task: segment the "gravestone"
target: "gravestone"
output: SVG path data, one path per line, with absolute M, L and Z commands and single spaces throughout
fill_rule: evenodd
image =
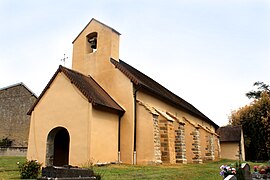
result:
M 68 180 L 66 179 L 79 180 L 83 179 L 86 180 L 91 180 L 96 179 L 92 170 L 84 168 L 80 168 L 71 166 L 47 166 L 49 167 L 42 168 L 42 177 L 38 179 L 41 180 L 50 180 L 54 179 L 61 180 Z
M 233 175 L 229 175 L 223 180 L 237 180 L 237 178 Z
M 243 168 L 244 176 L 245 180 L 252 180 L 252 176 L 250 171 L 250 167 L 249 164 L 245 163 L 242 163 L 241 166 L 242 170 Z

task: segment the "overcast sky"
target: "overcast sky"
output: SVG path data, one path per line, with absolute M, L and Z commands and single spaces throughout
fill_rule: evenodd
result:
M 120 42 L 120 58 L 129 64 L 138 69 L 193 105 L 219 125 L 225 125 L 232 111 L 250 102 L 244 94 L 253 88 L 252 86 L 255 81 L 262 81 L 270 85 L 270 0 L 264 0 L 147 0 L 114 0 L 110 1 L 100 0 L 48 0 L 44 1 L 26 0 L 0 0 L 0 88 L 22 82 L 38 95 L 40 94 L 61 63 L 64 53 L 69 57 L 65 65 L 70 68 L 72 57 L 72 42 L 89 21 L 94 18 L 112 27 L 122 34 Z

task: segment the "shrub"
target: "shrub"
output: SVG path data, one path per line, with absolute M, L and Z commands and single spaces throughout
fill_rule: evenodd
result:
M 0 147 L 11 147 L 13 141 L 6 137 L 5 139 L 4 137 L 1 141 L 0 139 Z
M 20 164 L 18 163 L 20 174 L 21 179 L 37 179 L 38 176 L 40 172 L 41 166 L 43 164 L 36 162 L 38 161 L 31 160 L 29 161 L 24 162 L 26 163 Z

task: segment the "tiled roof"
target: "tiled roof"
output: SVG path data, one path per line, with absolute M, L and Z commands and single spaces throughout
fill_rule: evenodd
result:
M 50 86 L 53 81 L 59 72 L 63 72 L 68 78 L 71 82 L 73 84 L 77 87 L 80 91 L 88 100 L 95 107 L 100 109 L 104 109 L 122 114 L 124 113 L 124 111 L 109 95 L 92 77 L 88 76 L 86 76 L 80 73 L 70 69 L 64 67 L 60 65 L 58 69 L 54 75 L 33 106 L 28 113 L 29 116 L 34 109 L 36 105 Z
M 220 137 L 220 141 L 223 142 L 240 142 L 241 140 L 241 136 L 242 126 L 240 125 L 238 126 L 228 126 L 220 127 L 217 131 L 217 135 L 218 133 Z
M 207 122 L 211 124 L 217 129 L 219 126 L 202 113 L 192 105 L 183 99 L 173 93 L 152 79 L 138 70 L 129 65 L 123 61 L 121 60 L 117 61 L 113 59 L 111 59 L 111 63 L 130 79 L 134 84 L 139 86 L 143 88 L 152 94 L 154 94 L 157 98 L 161 98 L 181 108 L 182 108 L 196 116 L 201 118 Z

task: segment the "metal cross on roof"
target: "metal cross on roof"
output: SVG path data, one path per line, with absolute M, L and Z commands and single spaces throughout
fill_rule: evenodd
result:
M 60 60 L 63 61 L 64 64 L 63 64 L 65 67 L 65 61 L 69 58 L 65 56 L 65 53 L 63 59 Z

